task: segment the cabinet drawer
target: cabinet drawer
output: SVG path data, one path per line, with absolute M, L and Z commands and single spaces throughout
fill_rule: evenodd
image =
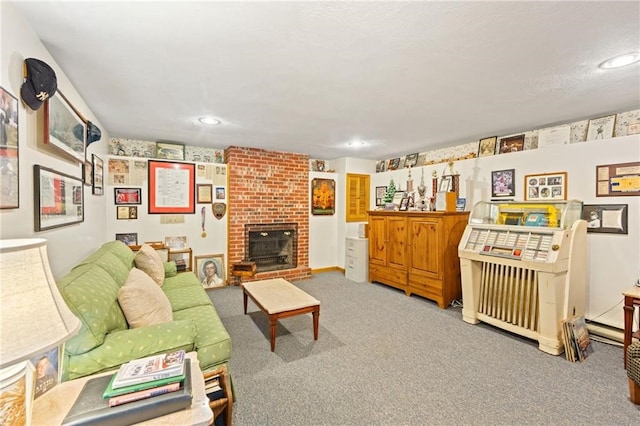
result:
M 441 280 L 436 280 L 425 277 L 421 275 L 415 275 L 409 274 L 409 286 L 416 289 L 416 292 L 429 294 L 441 296 L 443 291 L 443 285 Z
M 370 270 L 370 279 L 372 280 L 377 279 L 384 283 L 389 282 L 405 285 L 407 284 L 407 275 L 406 271 L 398 270 L 393 268 L 387 267 L 381 267 L 377 265 L 370 265 L 369 272 Z

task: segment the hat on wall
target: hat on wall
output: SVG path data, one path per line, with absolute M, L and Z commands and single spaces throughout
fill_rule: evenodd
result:
M 101 138 L 101 130 L 94 124 L 90 121 L 87 121 L 87 139 L 86 144 L 87 146 L 92 143 L 100 140 Z
M 24 81 L 21 88 L 21 95 L 23 102 L 33 110 L 38 110 L 45 101 L 56 93 L 57 87 L 57 79 L 55 73 L 52 68 L 43 61 L 33 58 L 27 58 L 24 62 Z

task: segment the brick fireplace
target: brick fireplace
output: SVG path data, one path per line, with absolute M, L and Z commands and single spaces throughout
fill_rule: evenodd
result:
M 248 232 L 257 229 L 296 228 L 295 253 L 288 259 L 281 259 L 291 263 L 285 269 L 269 270 L 269 267 L 260 269 L 253 278 L 242 277 L 245 281 L 266 279 L 279 277 L 289 280 L 297 280 L 310 277 L 309 256 L 309 156 L 301 154 L 277 152 L 252 148 L 230 147 L 225 151 L 229 182 L 228 186 L 229 264 L 248 259 Z

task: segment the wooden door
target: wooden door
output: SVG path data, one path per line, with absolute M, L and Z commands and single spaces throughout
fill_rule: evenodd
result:
M 404 217 L 389 216 L 386 218 L 387 222 L 387 245 L 388 243 L 387 256 L 388 266 L 394 267 L 402 269 L 406 269 L 407 232 L 406 225 L 408 220 Z
M 387 265 L 386 256 L 387 258 L 387 247 L 386 240 L 387 238 L 386 221 L 385 217 L 375 216 L 369 216 L 369 261 L 371 264 L 375 264 L 383 266 Z
M 440 219 L 420 218 L 412 218 L 410 222 L 411 248 L 410 246 L 411 260 L 411 271 L 426 273 L 434 278 L 441 278 L 442 265 L 441 263 L 442 255 L 441 251 L 443 250 L 440 238 L 442 227 L 442 222 Z

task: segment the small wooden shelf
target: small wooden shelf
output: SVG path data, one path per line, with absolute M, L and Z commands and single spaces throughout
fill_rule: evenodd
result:
M 168 257 L 169 261 L 176 261 L 177 266 L 182 259 L 186 267 L 185 269 L 178 269 L 178 272 L 183 272 L 192 271 L 193 259 L 192 250 L 190 247 L 185 249 L 169 249 L 168 253 Z

